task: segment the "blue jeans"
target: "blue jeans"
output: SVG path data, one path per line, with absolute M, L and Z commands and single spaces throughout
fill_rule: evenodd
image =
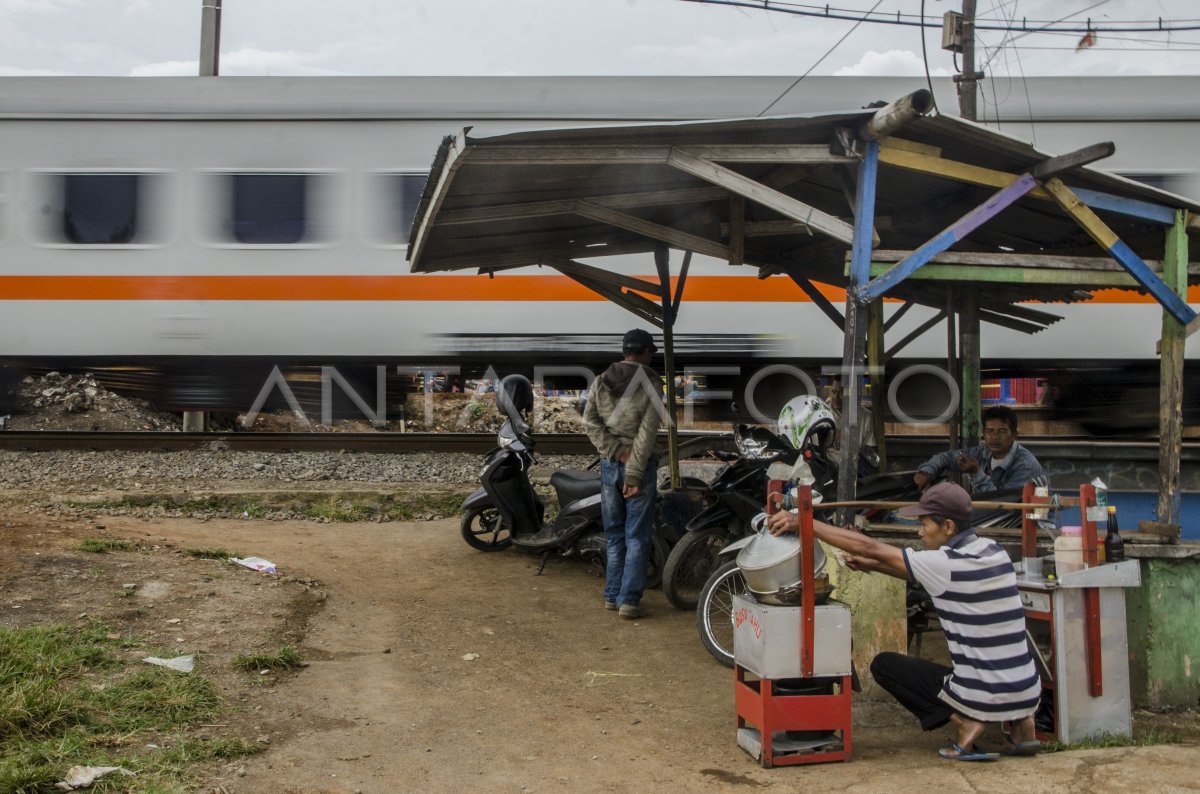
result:
M 622 495 L 625 478 L 625 465 L 614 461 L 601 460 L 602 516 L 607 544 L 606 579 L 604 591 L 604 601 L 634 605 L 639 605 L 645 587 L 647 564 L 651 547 L 651 535 L 655 518 L 657 461 L 651 459 L 636 496 L 626 500 Z

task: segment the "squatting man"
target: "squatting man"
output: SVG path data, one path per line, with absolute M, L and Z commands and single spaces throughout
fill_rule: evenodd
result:
M 1001 755 L 1036 755 L 1041 746 L 1035 735 L 1035 713 L 1040 702 L 1041 684 L 1026 639 L 1025 619 L 1012 564 L 1005 550 L 992 540 L 978 536 L 969 523 L 972 503 L 969 494 L 955 483 L 938 483 L 923 491 L 918 504 L 900 509 L 899 514 L 920 520 L 919 536 L 925 546 L 923 550 L 900 549 L 854 531 L 813 520 L 815 537 L 847 553 L 845 564 L 850 570 L 879 572 L 923 585 L 931 597 L 949 646 L 953 667 L 893 652 L 880 653 L 870 664 L 874 680 L 919 719 L 922 729 L 933 730 L 952 722 L 957 733 L 949 745 L 938 752 L 943 759 L 959 761 L 993 761 Z M 1000 722 L 1006 729 L 1006 743 L 999 754 L 982 751 L 976 744 L 988 722 Z M 768 526 L 774 535 L 799 531 L 799 515 L 783 510 L 770 517 Z

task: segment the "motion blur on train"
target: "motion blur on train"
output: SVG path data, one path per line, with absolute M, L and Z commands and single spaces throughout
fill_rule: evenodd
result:
M 30 372 L 90 371 L 110 386 L 150 398 L 161 410 L 246 411 L 278 368 L 303 399 L 315 398 L 320 372 L 332 372 L 372 405 L 380 387 L 394 394 L 430 383 L 430 372 L 467 381 L 517 372 L 542 376 L 546 389 L 581 389 L 580 366 L 596 372 L 618 354 L 620 334 L 638 320 L 552 271 L 530 268 L 485 276 L 410 274 L 405 257 L 410 228 L 438 142 L 468 126 L 481 136 L 528 129 L 754 116 L 792 82 L 786 78 L 3 78 L 0 84 L 0 415 L 11 409 L 15 385 Z M 981 341 L 986 378 L 1030 378 L 1039 400 L 1096 433 L 1141 433 L 1157 426 L 1158 305 L 1136 293 L 1111 291 L 1086 302 L 1046 307 L 1065 319 L 1034 335 L 988 326 Z M 766 416 L 796 389 L 780 365 L 818 374 L 841 359 L 841 331 L 785 276 L 758 280 L 756 271 L 696 256 L 675 330 L 678 370 L 689 369 L 709 394 L 743 400 L 754 388 Z M 1118 145 L 1106 168 L 1182 195 L 1200 196 L 1200 163 L 1191 144 L 1200 134 L 1200 77 L 1165 78 L 1036 78 L 999 85 L 1000 104 L 986 106 L 984 121 L 1054 154 L 1106 139 Z M 774 107 L 778 115 L 855 108 L 907 94 L 925 84 L 913 78 L 808 78 Z M 946 334 L 935 328 L 907 346 L 889 367 L 946 363 Z M 653 278 L 652 260 L 608 257 L 605 267 Z M 1194 343 L 1188 347 L 1186 409 L 1192 411 L 1200 385 Z M 934 313 L 916 306 L 888 334 L 900 339 Z M 338 413 L 356 414 L 354 400 L 339 399 Z M 935 90 L 949 103 L 954 87 L 945 80 Z M 274 393 L 264 408 L 283 407 Z

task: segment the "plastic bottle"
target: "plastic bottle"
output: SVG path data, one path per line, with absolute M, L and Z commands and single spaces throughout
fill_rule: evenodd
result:
M 1054 542 L 1055 560 L 1055 572 L 1060 577 L 1066 573 L 1082 570 L 1085 566 L 1083 551 L 1082 529 L 1078 526 L 1063 526 L 1061 532 Z
M 1107 506 L 1107 531 L 1103 545 L 1106 561 L 1110 563 L 1120 562 L 1125 559 L 1124 543 L 1119 531 L 1115 506 Z

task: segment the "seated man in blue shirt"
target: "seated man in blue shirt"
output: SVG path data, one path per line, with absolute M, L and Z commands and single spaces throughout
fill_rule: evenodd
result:
M 922 492 L 948 471 L 960 471 L 969 475 L 970 491 L 976 495 L 999 491 L 1017 489 L 1032 481 L 1036 486 L 1048 486 L 1047 475 L 1033 454 L 1017 442 L 1017 416 L 1013 410 L 1005 406 L 991 406 L 983 411 L 984 442 L 969 448 L 944 452 L 934 456 L 918 467 L 913 480 Z

